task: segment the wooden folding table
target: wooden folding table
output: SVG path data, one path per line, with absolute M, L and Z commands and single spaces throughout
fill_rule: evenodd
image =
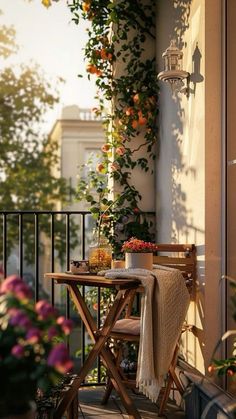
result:
M 141 419 L 141 417 L 128 393 L 126 388 L 122 381 L 122 378 L 115 363 L 114 356 L 108 345 L 106 343 L 110 336 L 111 331 L 114 325 L 121 314 L 133 292 L 139 287 L 140 283 L 137 279 L 108 279 L 103 277 L 92 275 L 84 275 L 64 273 L 46 273 L 45 278 L 56 280 L 58 283 L 67 285 L 70 295 L 81 318 L 94 344 L 94 345 L 81 369 L 71 387 L 61 401 L 54 415 L 54 419 L 59 419 L 70 405 L 73 405 L 73 401 L 77 396 L 78 390 L 93 365 L 96 358 L 100 356 L 103 363 L 107 369 L 113 385 L 119 395 L 128 414 L 130 419 Z M 108 311 L 102 326 L 98 328 L 82 295 L 79 289 L 78 285 L 108 288 L 114 288 L 117 292 L 114 300 Z

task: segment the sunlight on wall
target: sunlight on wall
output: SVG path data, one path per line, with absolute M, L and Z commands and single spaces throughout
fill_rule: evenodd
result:
M 184 55 L 183 69 L 190 73 L 189 94 L 179 93 L 172 95 L 169 85 L 160 84 L 160 153 L 157 165 L 157 232 L 158 242 L 194 243 L 197 247 L 198 261 L 198 290 L 195 302 L 191 303 L 188 315 L 188 322 L 195 325 L 194 331 L 197 335 L 197 340 L 190 332 L 183 337 L 185 358 L 199 369 L 204 371 L 204 362 L 203 358 L 204 346 L 203 336 L 204 310 L 203 294 L 204 285 L 205 204 L 205 124 L 204 53 L 204 0 L 191 0 L 184 2 L 160 1 L 159 18 L 157 29 L 159 65 L 160 71 L 162 66 L 161 54 L 166 48 L 172 38 L 177 39 Z

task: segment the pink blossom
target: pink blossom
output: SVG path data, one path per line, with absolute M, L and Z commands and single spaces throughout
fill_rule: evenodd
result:
M 105 171 L 105 167 L 103 163 L 98 163 L 96 167 L 96 171 L 99 172 L 104 173 Z
M 73 324 L 72 320 L 68 319 L 67 319 L 63 316 L 59 316 L 57 320 L 57 324 L 60 325 L 65 335 L 69 335 L 71 332 L 73 325 Z
M 101 150 L 105 153 L 109 152 L 110 148 L 110 144 L 106 143 L 101 147 Z
M 71 370 L 73 366 L 73 362 L 69 359 L 69 356 L 67 348 L 65 344 L 61 343 L 57 345 L 50 351 L 47 362 L 48 365 L 53 367 L 58 371 L 63 374 L 66 373 Z
M 56 327 L 55 326 L 51 326 L 48 330 L 48 333 L 47 333 L 49 340 L 50 340 L 56 336 L 57 336 L 58 332 Z
M 32 293 L 30 289 L 26 283 L 19 277 L 15 275 L 12 275 L 5 279 L 2 283 L 0 287 L 0 293 L 11 293 L 18 297 L 19 299 L 30 298 L 32 297 Z
M 26 336 L 26 340 L 30 343 L 37 343 L 40 339 L 41 335 L 41 331 L 38 328 L 34 327 L 36 328 L 30 328 L 27 333 Z
M 11 354 L 17 358 L 22 358 L 24 355 L 24 347 L 18 344 L 14 346 L 13 346 L 11 350 Z
M 9 310 L 9 314 L 10 318 L 9 323 L 13 326 L 17 326 L 25 328 L 29 328 L 31 325 L 31 321 L 29 317 L 21 310 L 19 309 L 13 308 Z
M 117 162 L 113 162 L 110 167 L 111 171 L 113 171 L 114 172 L 119 170 L 120 168 L 119 164 Z
M 35 306 L 35 309 L 41 319 L 46 319 L 49 317 L 55 316 L 56 312 L 56 309 L 49 303 L 45 300 L 41 300 L 37 302 Z
M 121 156 L 124 155 L 125 151 L 125 147 L 121 146 L 116 148 L 116 153 Z

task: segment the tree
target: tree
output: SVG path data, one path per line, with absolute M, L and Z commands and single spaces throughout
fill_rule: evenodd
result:
M 55 204 L 59 201 L 65 206 L 72 192 L 65 180 L 59 176 L 59 164 L 58 145 L 42 133 L 42 124 L 47 113 L 59 100 L 58 93 L 46 79 L 44 74 L 36 64 L 30 68 L 24 65 L 14 68 L 6 66 L 0 71 L 0 210 L 55 210 Z M 0 26 L 0 56 L 6 59 L 17 50 L 14 28 Z M 25 224 L 26 229 L 25 256 L 27 260 L 31 260 L 33 233 L 32 219 L 27 218 Z M 16 233 L 14 221 L 10 226 L 8 239 L 9 251 L 14 244 L 14 238 Z M 40 227 L 44 232 L 48 233 L 50 226 L 44 220 Z M 58 238 L 58 246 L 61 239 Z

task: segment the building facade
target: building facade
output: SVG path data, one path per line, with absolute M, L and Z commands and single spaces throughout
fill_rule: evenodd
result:
M 159 146 L 160 150 L 156 166 L 156 188 L 157 234 L 158 242 L 194 243 L 197 248 L 197 277 L 195 301 L 191 303 L 187 321 L 194 325 L 194 331 L 184 343 L 184 355 L 188 362 L 205 374 L 209 365 L 216 345 L 224 332 L 235 327 L 229 305 L 230 292 L 229 282 L 221 277 L 227 275 L 236 278 L 236 260 L 234 246 L 236 234 L 234 181 L 235 177 L 235 156 L 236 148 L 234 136 L 235 75 L 236 39 L 235 34 L 236 2 L 232 0 L 158 0 L 157 5 L 157 39 L 156 43 L 157 73 L 163 69 L 162 53 L 169 46 L 171 38 L 176 40 L 184 56 L 183 69 L 190 73 L 188 91 L 173 95 L 168 83 L 160 82 Z M 232 342 L 228 341 L 219 346 L 217 357 L 224 357 L 232 351 Z

